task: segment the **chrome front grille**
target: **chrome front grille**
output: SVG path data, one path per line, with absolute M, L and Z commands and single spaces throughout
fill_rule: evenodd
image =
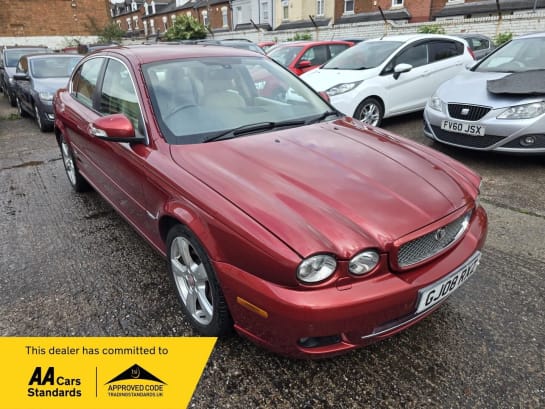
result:
M 404 268 L 417 264 L 437 254 L 454 244 L 464 233 L 469 223 L 471 212 L 468 212 L 450 223 L 427 234 L 404 244 L 400 247 L 398 252 L 397 263 L 399 267 Z
M 452 118 L 469 121 L 475 121 L 479 120 L 487 114 L 491 109 L 490 107 L 479 106 L 475 105 L 452 104 L 448 104 L 448 108 L 449 114 Z

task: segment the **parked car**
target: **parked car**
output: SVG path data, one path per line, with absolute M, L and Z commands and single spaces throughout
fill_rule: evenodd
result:
M 275 41 L 262 41 L 258 43 L 258 47 L 259 46 L 266 52 L 272 47 L 276 45 L 278 43 Z
M 350 42 L 333 40 L 331 41 L 296 41 L 279 44 L 270 49 L 267 54 L 271 58 L 280 64 L 284 66 L 297 75 L 300 75 L 306 72 L 314 69 L 325 63 L 345 50 L 354 44 Z
M 377 341 L 407 328 L 432 312 L 476 270 L 487 230 L 487 217 L 478 200 L 480 177 L 467 167 L 434 150 L 392 134 L 363 126 L 361 122 L 341 115 L 307 85 L 265 56 L 231 47 L 179 46 L 125 47 L 98 52 L 84 58 L 76 68 L 67 87 L 54 98 L 56 135 L 70 185 L 78 192 L 91 185 L 167 260 L 169 273 L 187 319 L 201 335 L 220 336 L 233 328 L 253 341 L 276 352 L 293 356 L 321 357 L 336 354 Z M 269 72 L 297 98 L 281 101 L 259 96 L 251 74 L 256 66 Z
M 248 40 L 228 39 L 223 40 L 199 40 L 194 44 L 202 44 L 215 45 L 226 46 L 236 48 L 243 49 L 259 53 L 260 54 L 265 54 L 264 50 L 256 44 Z
M 478 150 L 526 153 L 545 153 L 545 33 L 538 33 L 519 37 L 506 44 L 482 60 L 469 70 L 444 83 L 428 102 L 424 112 L 424 134 L 436 141 L 455 146 Z
M 484 35 L 480 34 L 470 33 L 463 33 L 461 34 L 455 35 L 466 40 L 469 46 L 474 53 L 475 59 L 479 60 L 487 55 L 496 48 L 493 41 L 488 37 Z
M 11 106 L 16 107 L 16 100 L 13 88 L 13 75 L 15 72 L 18 61 L 21 56 L 32 53 L 44 53 L 50 51 L 45 47 L 36 47 L 27 46 L 23 47 L 5 47 L 1 50 L 0 61 L 0 85 L 4 94 L 9 100 Z
M 38 126 L 42 132 L 53 130 L 54 114 L 52 102 L 55 92 L 60 88 L 65 87 L 74 67 L 81 60 L 82 56 L 74 54 L 44 53 L 25 55 L 19 59 L 14 76 L 14 93 L 19 114 L 23 117 L 29 115 L 34 117 Z
M 414 34 L 386 37 L 364 41 L 349 49 L 327 63 L 319 69 L 302 75 L 302 79 L 318 91 L 324 91 L 329 95 L 332 105 L 342 112 L 374 126 L 379 126 L 384 118 L 422 110 L 429 98 L 440 84 L 465 69 L 466 65 L 474 63 L 474 59 L 465 40 L 449 36 L 425 34 Z

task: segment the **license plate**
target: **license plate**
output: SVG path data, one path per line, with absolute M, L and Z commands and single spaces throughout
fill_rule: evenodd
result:
M 476 252 L 469 260 L 446 277 L 419 291 L 419 299 L 416 312 L 417 314 L 430 308 L 443 300 L 451 294 L 465 282 L 475 271 L 478 267 L 481 255 L 481 252 Z
M 441 129 L 446 131 L 471 135 L 485 136 L 485 127 L 481 125 L 477 125 L 468 123 L 451 121 L 447 120 L 443 120 L 441 123 Z

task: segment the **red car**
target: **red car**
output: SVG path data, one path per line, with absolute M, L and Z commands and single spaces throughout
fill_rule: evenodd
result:
M 267 55 L 274 60 L 287 68 L 295 74 L 299 75 L 316 68 L 320 66 L 346 49 L 355 44 L 351 42 L 338 40 L 333 40 L 329 41 L 298 41 L 282 43 L 275 46 L 268 50 Z
M 187 319 L 202 335 L 219 336 L 234 329 L 258 344 L 282 354 L 300 357 L 320 357 L 337 354 L 388 337 L 426 317 L 472 275 L 478 265 L 487 230 L 487 217 L 478 200 L 480 177 L 462 164 L 438 152 L 338 113 L 306 84 L 263 55 L 229 47 L 152 45 L 106 49 L 86 56 L 75 69 L 66 89 L 59 90 L 55 98 L 55 130 L 69 182 L 77 192 L 92 186 L 168 261 L 169 273 Z M 283 102 L 259 95 L 251 72 L 264 69 L 291 90 Z

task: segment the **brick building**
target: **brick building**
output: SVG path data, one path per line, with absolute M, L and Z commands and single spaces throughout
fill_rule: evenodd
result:
M 128 37 L 148 37 L 164 34 L 172 25 L 176 17 L 180 15 L 189 15 L 209 28 L 211 32 L 220 31 L 229 31 L 232 27 L 229 0 L 172 0 L 165 2 L 150 0 L 137 1 L 133 0 L 125 0 L 124 2 L 115 4 L 112 8 L 112 18 L 122 30 L 126 32 Z
M 110 14 L 110 0 L 30 0 L 20 1 L 0 0 L 0 37 L 35 37 L 58 36 L 72 37 L 93 35 L 91 28 L 91 18 L 95 22 L 97 27 L 101 28 L 111 23 Z

